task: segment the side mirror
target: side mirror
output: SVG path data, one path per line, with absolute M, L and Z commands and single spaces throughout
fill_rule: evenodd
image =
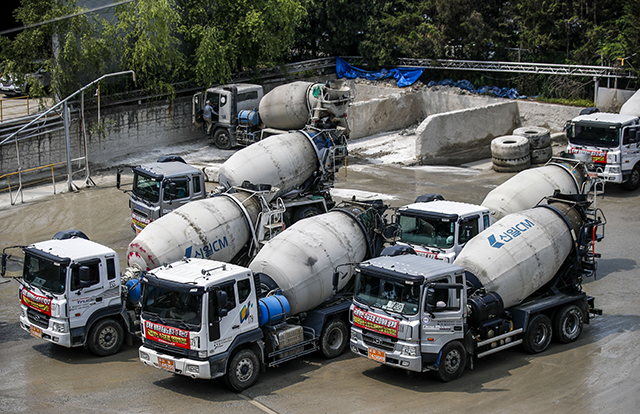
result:
M 120 189 L 121 185 L 121 175 L 122 169 L 118 168 L 117 170 L 116 181 L 116 188 L 119 189 Z
M 1 269 L 0 274 L 3 278 L 6 274 L 6 270 L 8 255 L 8 254 L 4 252 L 2 253 L 1 264 Z
M 169 197 L 169 201 L 171 201 L 177 198 L 177 187 L 175 182 L 170 181 L 168 184 L 168 186 L 166 188 L 167 193 Z
M 426 298 L 426 311 L 429 312 L 433 312 L 436 307 L 435 294 L 435 290 L 433 287 L 429 287 L 428 289 L 427 287 Z
M 228 310 L 226 309 L 228 304 L 227 292 L 222 290 L 218 290 L 216 293 L 217 302 L 218 306 L 218 313 L 219 317 L 224 317 L 228 314 Z
M 85 288 L 91 285 L 90 270 L 88 266 L 80 266 L 79 271 L 79 277 L 80 285 L 79 283 L 80 288 Z

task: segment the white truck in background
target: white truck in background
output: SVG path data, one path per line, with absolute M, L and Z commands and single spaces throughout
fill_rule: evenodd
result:
M 139 349 L 140 360 L 146 365 L 176 374 L 203 379 L 223 378 L 232 390 L 241 391 L 253 385 L 264 368 L 278 365 L 319 349 L 328 358 L 339 357 L 349 342 L 348 316 L 351 294 L 353 263 L 378 255 L 382 242 L 379 237 L 385 223 L 381 214 L 386 209 L 385 205 L 348 202 L 325 214 L 312 217 L 296 223 L 266 243 L 248 267 L 197 258 L 185 259 L 148 271 L 142 279 L 143 291 L 141 316 L 143 345 Z
M 632 191 L 640 188 L 640 91 L 634 94 L 622 107 L 619 113 L 604 113 L 592 109 L 567 122 L 565 127 L 568 143 L 567 152 L 578 156 L 582 154 L 590 158 L 589 170 L 600 177 L 606 182 L 621 184 L 625 189 Z
M 356 269 L 353 303 L 350 315 L 352 325 L 350 347 L 353 353 L 388 366 L 416 372 L 432 371 L 441 381 L 453 381 L 478 359 L 518 345 L 531 353 L 543 352 L 553 337 L 564 344 L 574 341 L 580 336 L 584 323 L 589 323 L 591 313 L 598 316 L 602 311 L 594 307 L 594 299 L 581 290 L 582 278 L 595 276 L 597 255 L 593 244 L 602 239 L 605 221 L 602 211 L 590 208 L 584 195 L 561 196 L 547 199 L 534 208 L 506 216 L 469 241 L 453 264 L 423 259 L 413 255 L 384 256 L 363 262 Z
M 398 228 L 395 244 L 384 250 L 383 255 L 395 255 L 413 251 L 420 256 L 452 263 L 469 240 L 506 215 L 531 208 L 545 197 L 553 195 L 558 192 L 565 194 L 585 194 L 593 187 L 593 181 L 584 163 L 578 160 L 553 157 L 545 166 L 522 171 L 493 190 L 487 195 L 480 205 L 450 201 L 437 194 L 428 194 L 418 197 L 414 203 L 397 208 L 395 212 L 395 222 Z
M 20 327 L 33 336 L 64 347 L 76 347 L 87 346 L 91 352 L 99 356 L 111 355 L 117 352 L 125 340 L 130 343 L 133 336 L 139 336 L 140 326 L 140 307 L 138 303 L 140 292 L 139 278 L 142 273 L 129 270 L 121 275 L 118 254 L 112 249 L 89 240 L 85 234 L 76 230 L 57 232 L 52 240 L 43 241 L 26 246 L 14 246 L 22 248 L 24 255 L 22 274 L 17 279 L 21 285 L 19 290 L 20 304 Z M 8 255 L 5 248 L 2 257 L 2 277 L 6 272 Z
M 332 80 L 325 83 L 318 83 L 298 81 L 278 86 L 265 95 L 261 85 L 247 84 L 232 84 L 213 87 L 194 95 L 192 99 L 192 113 L 193 123 L 200 128 L 203 124 L 202 114 L 206 101 L 210 101 L 214 110 L 218 115 L 213 117 L 213 125 L 209 133 L 215 145 L 221 149 L 228 149 L 240 145 L 249 145 L 271 135 L 281 134 L 291 130 L 300 130 L 307 126 L 311 126 L 322 129 L 338 129 L 347 137 L 349 133 L 346 119 L 348 106 L 352 99 L 350 90 L 342 80 Z

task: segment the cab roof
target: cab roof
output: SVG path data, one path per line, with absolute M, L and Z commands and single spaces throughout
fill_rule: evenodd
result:
M 40 242 L 29 245 L 25 250 L 27 252 L 33 252 L 37 254 L 38 251 L 50 256 L 55 256 L 50 259 L 60 258 L 63 262 L 65 258 L 71 261 L 81 261 L 92 257 L 113 256 L 117 253 L 113 249 L 95 242 L 83 238 L 74 237 L 61 240 L 54 239 Z
M 612 113 L 598 112 L 591 114 L 585 115 L 581 115 L 577 117 L 572 120 L 574 122 L 594 122 L 608 124 L 612 126 L 618 126 L 628 124 L 639 118 L 635 116 L 618 114 Z
M 400 255 L 398 256 L 384 256 L 372 259 L 362 262 L 359 266 L 364 272 L 369 271 L 378 272 L 392 278 L 401 278 L 421 285 L 427 279 L 445 274 L 459 273 L 464 271 L 464 269 L 456 265 L 415 255 Z
M 151 280 L 155 277 L 159 279 L 181 284 L 207 288 L 212 285 L 218 284 L 239 275 L 249 277 L 252 275 L 251 271 L 247 268 L 232 264 L 211 260 L 195 258 L 185 259 L 163 266 L 154 269 L 148 272 L 147 279 Z
M 197 175 L 201 173 L 199 169 L 190 165 L 177 161 L 173 161 L 169 162 L 156 162 L 144 164 L 138 167 L 133 168 L 134 172 L 146 173 L 148 175 L 160 177 L 167 177 L 169 178 L 177 176 L 190 175 Z
M 490 211 L 487 207 L 461 202 L 442 200 L 434 200 L 436 201 L 414 203 L 399 208 L 397 212 L 402 213 L 406 212 L 409 213 L 436 213 L 439 215 L 443 215 L 458 218 L 456 217 L 472 214 L 489 213 Z

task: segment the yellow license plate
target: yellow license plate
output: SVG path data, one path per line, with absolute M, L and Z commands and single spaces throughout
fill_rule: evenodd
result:
M 368 350 L 368 358 L 381 363 L 385 363 L 386 361 L 386 357 L 385 352 L 370 348 Z
M 30 328 L 30 334 L 35 337 L 40 338 L 42 338 L 42 330 L 39 328 L 33 325 L 31 325 Z
M 175 365 L 174 361 L 163 358 L 158 358 L 158 363 L 160 368 L 173 372 L 175 372 Z

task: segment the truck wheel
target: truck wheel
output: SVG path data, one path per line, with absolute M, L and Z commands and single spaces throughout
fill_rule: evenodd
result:
M 435 377 L 444 382 L 448 382 L 459 378 L 462 374 L 466 366 L 467 356 L 464 346 L 459 341 L 452 341 L 445 345 L 442 351 L 439 359 L 438 368 L 434 373 Z
M 320 342 L 320 348 L 325 357 L 330 358 L 334 358 L 342 354 L 348 343 L 349 337 L 349 332 L 344 321 L 340 319 L 334 319 L 325 327 L 321 335 Z
M 633 169 L 627 181 L 623 183 L 624 188 L 629 191 L 632 191 L 637 189 L 640 188 L 640 166 L 636 165 Z
M 556 315 L 554 319 L 553 333 L 558 341 L 562 343 L 569 343 L 574 341 L 581 335 L 583 324 L 583 314 L 581 309 L 576 305 L 567 305 L 561 309 Z
M 234 355 L 228 367 L 226 381 L 230 388 L 238 392 L 242 391 L 254 385 L 258 378 L 260 369 L 259 360 L 254 351 L 250 349 L 243 349 Z
M 214 142 L 217 147 L 224 150 L 230 149 L 232 144 L 230 135 L 228 131 L 224 129 L 219 129 L 215 131 L 214 138 Z
M 523 346 L 526 351 L 533 354 L 543 352 L 547 348 L 551 341 L 552 333 L 551 321 L 546 315 L 540 314 L 530 320 L 524 340 Z
M 322 214 L 322 211 L 318 207 L 314 206 L 304 206 L 298 208 L 293 215 L 292 222 L 293 223 L 306 218 Z
M 112 319 L 105 319 L 97 322 L 93 325 L 89 333 L 88 340 L 88 346 L 91 352 L 99 356 L 105 356 L 115 354 L 119 350 L 122 345 L 124 337 L 123 327 L 116 321 Z

